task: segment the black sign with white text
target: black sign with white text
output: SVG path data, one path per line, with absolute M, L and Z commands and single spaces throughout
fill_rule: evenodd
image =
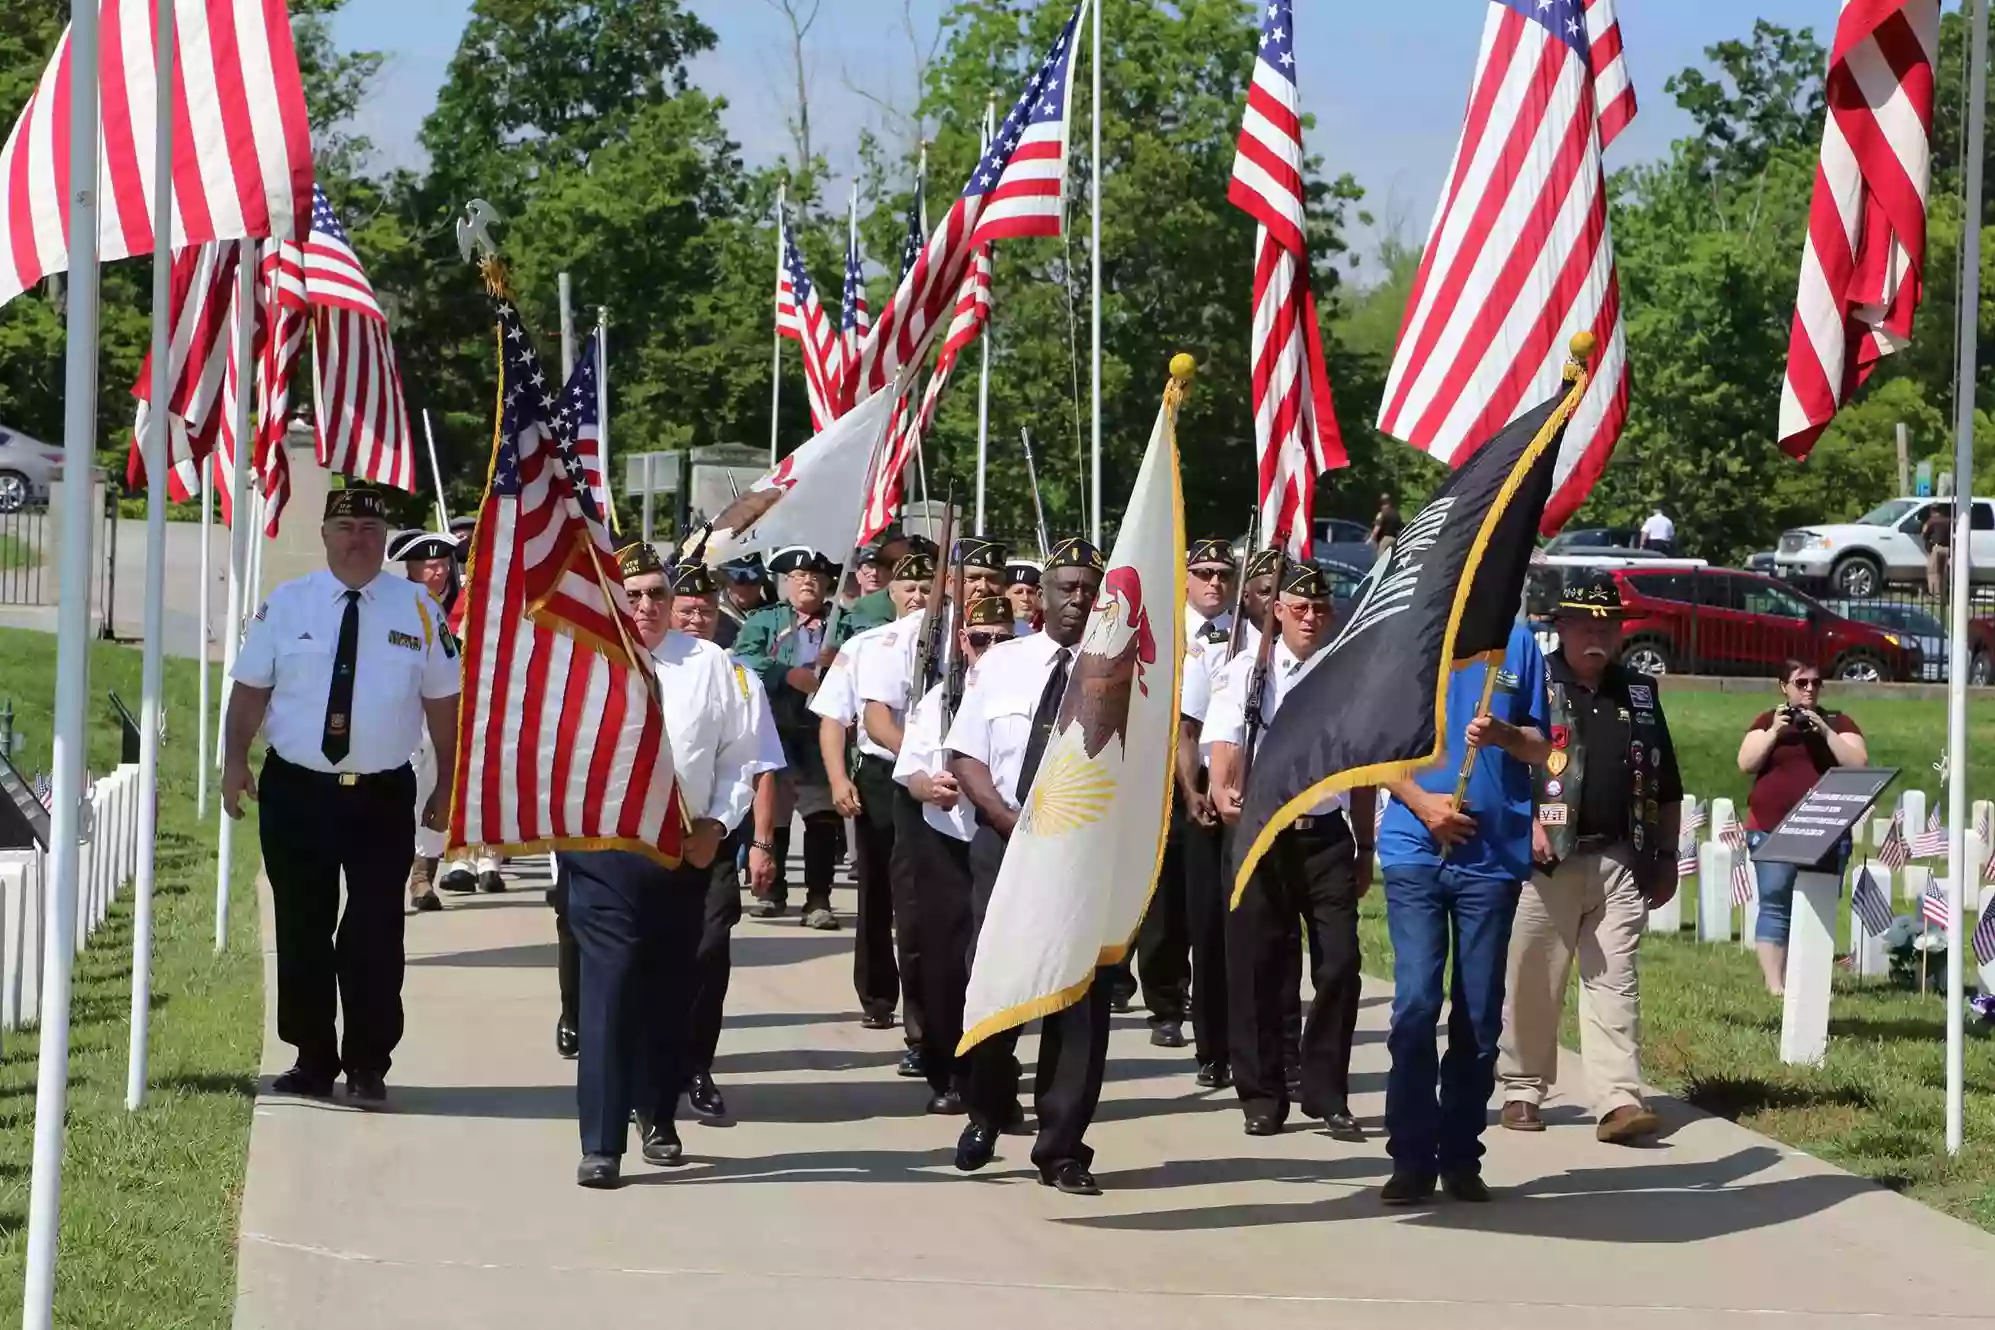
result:
M 50 841 L 50 815 L 29 784 L 10 763 L 4 754 L 0 754 L 0 849 L 48 848 Z
M 1842 839 L 1857 825 L 1898 773 L 1897 768 L 1838 767 L 1824 774 L 1816 786 L 1805 795 L 1752 855 L 1755 861 L 1791 864 L 1810 869 L 1831 860 Z

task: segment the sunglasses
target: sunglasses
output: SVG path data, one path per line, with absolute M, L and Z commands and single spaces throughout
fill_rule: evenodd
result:
M 1791 680 L 1789 686 L 1806 691 L 1819 691 L 1823 686 L 1823 679 L 1819 678 L 1799 678 Z
M 967 632 L 967 640 L 971 646 L 980 650 L 987 648 L 996 643 L 1011 640 L 1012 634 L 1000 632 L 978 631 Z
M 1233 575 L 1233 570 L 1228 568 L 1197 567 L 1188 570 L 1189 576 L 1202 581 L 1229 580 Z
M 654 602 L 661 602 L 669 600 L 672 594 L 668 588 L 643 588 L 627 592 L 634 598 L 648 600 Z

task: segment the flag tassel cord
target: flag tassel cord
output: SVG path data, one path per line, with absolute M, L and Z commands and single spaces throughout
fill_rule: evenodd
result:
M 1475 659 L 1456 665 L 1454 647 L 1491 536 L 1523 483 L 1545 451 L 1554 443 L 1582 400 L 1591 382 L 1585 363 L 1594 350 L 1595 340 L 1588 332 L 1573 337 L 1572 356 L 1563 367 L 1562 377 L 1571 387 L 1517 462 L 1487 513 L 1471 549 L 1451 607 L 1440 655 L 1451 667 L 1442 671 L 1436 685 L 1434 747 L 1422 757 L 1372 764 L 1328 776 L 1291 798 L 1267 820 L 1244 856 L 1232 890 L 1229 909 L 1237 909 L 1257 866 L 1271 849 L 1276 838 L 1317 803 L 1361 786 L 1389 784 L 1410 777 L 1440 760 L 1446 750 L 1446 695 L 1452 670 L 1474 664 Z M 1492 662 L 1490 678 L 1486 681 L 1483 708 L 1488 708 L 1495 671 Z

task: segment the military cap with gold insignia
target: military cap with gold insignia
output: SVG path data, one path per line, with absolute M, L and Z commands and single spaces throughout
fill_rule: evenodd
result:
M 1006 586 L 1022 585 L 1037 586 L 1041 583 L 1042 567 L 1038 561 L 1014 557 L 1005 566 Z
M 1330 583 L 1322 571 L 1313 564 L 1296 561 L 1288 564 L 1282 580 L 1281 590 L 1282 594 L 1310 600 L 1328 600 L 1331 595 Z
M 966 627 L 971 629 L 998 627 L 1011 628 L 1014 624 L 1012 609 L 1008 601 L 1001 597 L 980 597 L 970 601 L 965 618 Z
M 718 583 L 703 561 L 693 560 L 678 565 L 670 571 L 670 583 L 674 596 L 703 597 L 718 594 Z
M 1044 565 L 1047 571 L 1068 567 L 1085 568 L 1100 572 L 1105 570 L 1105 564 L 1102 554 L 1094 544 L 1082 537 L 1067 537 L 1055 541 Z
M 458 552 L 458 542 L 453 536 L 416 529 L 400 533 L 389 541 L 385 557 L 390 561 L 413 562 L 452 557 Z
M 629 544 L 617 551 L 616 556 L 621 577 L 627 579 L 650 574 L 661 574 L 665 572 L 665 568 L 655 548 L 647 543 L 640 541 Z
M 896 563 L 892 571 L 893 581 L 914 581 L 927 582 L 934 576 L 936 564 L 932 555 L 921 553 L 912 553 L 905 556 Z
M 341 518 L 386 521 L 386 514 L 382 496 L 378 490 L 362 486 L 329 490 L 324 508 L 324 519 L 328 521 Z
M 1216 538 L 1208 538 L 1197 541 L 1190 546 L 1187 556 L 1187 570 L 1217 566 L 1229 570 L 1236 566 L 1229 542 Z
M 1002 571 L 1006 565 L 1006 548 L 1001 542 L 978 536 L 967 536 L 956 539 L 953 562 L 959 566 Z
M 1281 551 L 1270 548 L 1257 551 L 1248 559 L 1245 569 L 1245 578 L 1250 581 L 1257 577 L 1274 574 L 1281 557 Z
M 1610 572 L 1603 570 L 1592 570 L 1579 575 L 1566 585 L 1560 602 L 1554 612 L 1554 617 L 1565 616 L 1604 618 L 1618 618 L 1623 616 L 1624 608 L 1618 583 Z

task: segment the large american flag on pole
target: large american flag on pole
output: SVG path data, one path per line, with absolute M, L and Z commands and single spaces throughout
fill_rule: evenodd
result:
M 1556 392 L 1571 336 L 1590 329 L 1600 345 L 1591 383 L 1565 434 L 1542 529 L 1553 532 L 1575 512 L 1606 465 L 1628 414 L 1629 378 L 1623 317 L 1610 237 L 1602 154 L 1636 113 L 1612 0 L 1490 0 L 1477 73 L 1456 155 L 1411 292 L 1379 419 L 1380 429 L 1454 466 L 1526 406 Z
M 1294 558 L 1308 557 L 1314 490 L 1320 473 L 1349 464 L 1334 413 L 1309 274 L 1305 228 L 1301 103 L 1296 81 L 1292 0 L 1272 0 L 1263 6 L 1262 35 L 1229 188 L 1229 199 L 1259 222 L 1253 292 L 1252 378 L 1259 465 L 1260 530 L 1269 534 L 1269 543 L 1282 542 Z
M 823 308 L 785 215 L 778 212 L 784 258 L 776 292 L 776 325 L 779 335 L 800 343 L 814 431 L 821 431 L 841 414 L 839 338 Z
M 610 503 L 601 448 L 601 395 L 599 391 L 599 331 L 593 331 L 576 359 L 574 369 L 558 400 L 557 425 L 570 439 L 585 481 L 584 492 L 594 506 L 593 515 L 599 521 L 609 521 Z
M 230 357 L 240 243 L 228 240 L 184 248 L 174 255 L 169 302 L 168 385 L 168 487 L 171 498 L 183 502 L 199 493 L 200 464 L 215 446 L 223 415 L 220 409 Z M 135 491 L 146 485 L 143 442 L 151 412 L 152 366 L 149 351 L 132 390 L 139 402 L 126 469 L 127 487 Z
M 955 202 L 897 288 L 846 373 L 850 400 L 857 402 L 890 385 L 906 366 L 918 363 L 955 302 L 978 249 L 995 240 L 1061 234 L 1061 200 L 1066 168 L 1075 36 L 1089 0 L 1082 0 L 1041 63 L 1037 66 Z
M 178 91 L 173 140 L 174 249 L 245 237 L 296 234 L 305 226 L 313 177 L 310 129 L 285 0 L 178 0 L 175 70 Z M 153 0 L 101 0 L 99 33 L 100 143 L 98 259 L 111 261 L 152 252 L 157 78 Z M 68 30 L 0 152 L 0 305 L 50 274 L 66 271 L 71 62 Z
M 1940 21 L 1940 0 L 1843 0 L 1826 82 L 1828 113 L 1809 217 L 1779 417 L 1779 446 L 1793 457 L 1805 458 L 1836 412 L 1883 358 L 1907 345 L 1923 290 L 1936 59 Z
M 464 622 L 465 699 L 459 713 L 458 758 L 449 840 L 451 845 L 481 844 L 507 850 L 620 847 L 676 864 L 686 827 L 652 665 L 629 618 L 608 533 L 580 499 L 580 464 L 555 428 L 555 396 L 515 308 L 502 300 L 498 320 L 502 362 L 501 411 L 490 482 L 478 516 Z
M 851 408 L 849 367 L 857 364 L 861 347 L 872 326 L 866 300 L 862 254 L 859 245 L 857 184 L 854 185 L 848 218 L 848 244 L 845 252 L 844 275 L 841 297 L 841 316 L 839 354 L 837 362 L 841 411 Z
M 413 438 L 386 317 L 363 267 L 323 192 L 315 188 L 312 228 L 303 248 L 303 285 L 313 318 L 314 379 L 318 461 L 323 467 L 412 492 L 416 488 Z

